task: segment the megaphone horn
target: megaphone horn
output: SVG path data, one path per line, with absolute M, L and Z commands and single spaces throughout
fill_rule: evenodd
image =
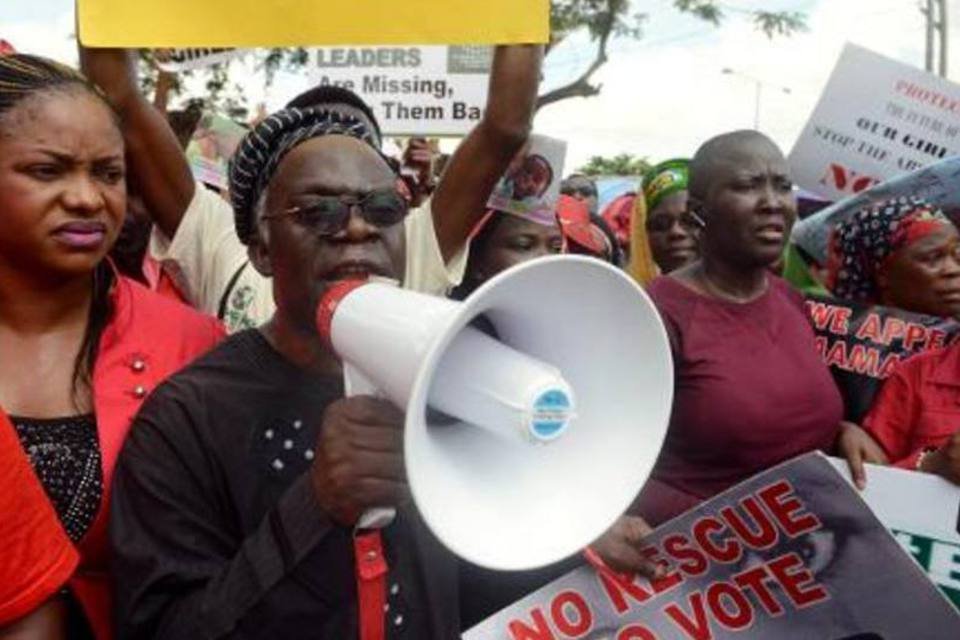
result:
M 665 435 L 672 399 L 673 367 L 665 330 L 653 304 L 628 276 L 599 260 L 576 256 L 558 256 L 525 263 L 496 276 L 461 303 L 410 292 L 380 283 L 344 283 L 331 287 L 318 308 L 318 329 L 343 361 L 349 379 L 359 377 L 406 411 L 404 449 L 409 483 L 417 506 L 434 535 L 458 555 L 477 565 L 503 570 L 536 568 L 569 556 L 598 538 L 630 505 L 652 469 Z M 493 327 L 492 336 L 471 325 L 481 315 Z
M 563 435 L 575 412 L 573 391 L 556 368 L 509 347 L 471 326 L 466 326 L 458 334 L 438 366 L 428 397 L 428 406 L 456 419 L 488 430 L 503 437 L 545 443 Z M 333 333 L 333 319 L 344 298 L 361 286 L 370 286 L 364 293 L 388 309 L 399 309 L 402 300 L 413 300 L 410 294 L 389 285 L 362 281 L 346 281 L 334 285 L 324 296 L 318 308 L 317 327 L 339 356 L 362 371 L 369 370 L 386 357 L 399 364 L 395 371 L 401 372 L 415 370 L 424 355 L 424 341 L 398 340 L 382 346 L 384 351 L 374 353 L 349 332 L 362 327 L 357 318 L 350 319 L 348 312 L 339 316 L 343 328 Z M 378 376 L 389 399 L 404 408 L 408 401 L 414 376 L 406 375 L 392 377 L 382 373 Z M 455 303 L 446 303 L 452 315 L 459 306 Z M 362 310 L 364 302 L 354 299 L 355 308 Z M 436 304 L 437 298 L 429 297 L 426 302 Z

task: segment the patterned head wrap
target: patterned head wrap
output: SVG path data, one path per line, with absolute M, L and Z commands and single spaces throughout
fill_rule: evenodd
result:
M 828 264 L 828 288 L 839 298 L 870 303 L 879 303 L 877 277 L 885 268 L 887 260 L 898 251 L 951 223 L 942 212 L 923 199 L 911 197 L 901 197 L 859 211 L 834 229 L 830 242 Z
M 689 161 L 685 159 L 675 159 L 663 162 L 655 166 L 646 173 L 643 178 L 643 190 L 647 211 L 652 211 L 667 197 L 675 193 L 687 190 L 689 181 Z
M 263 120 L 243 139 L 230 162 L 229 169 L 230 194 L 235 215 L 235 223 L 238 236 L 244 244 L 248 244 L 256 228 L 255 209 L 260 198 L 280 163 L 287 153 L 300 144 L 313 138 L 329 135 L 343 135 L 352 137 L 366 143 L 379 154 L 374 135 L 359 119 L 329 109 L 310 107 L 301 109 L 295 107 L 282 110 Z

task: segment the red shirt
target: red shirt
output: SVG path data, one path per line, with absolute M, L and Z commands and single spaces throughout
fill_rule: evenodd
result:
M 133 418 L 145 398 L 158 384 L 219 342 L 226 335 L 222 325 L 215 319 L 201 314 L 186 306 L 156 294 L 130 279 L 119 276 L 111 294 L 114 313 L 102 336 L 93 373 L 93 398 L 101 450 L 104 492 L 97 517 L 78 546 L 81 556 L 80 566 L 70 585 L 85 612 L 97 639 L 104 640 L 112 637 L 112 613 L 108 567 L 108 549 L 107 528 L 111 481 L 117 458 Z
M 637 512 L 653 524 L 659 524 L 695 506 L 700 502 L 779 463 L 806 452 L 833 448 L 842 415 L 842 399 L 830 374 L 816 350 L 813 333 L 802 298 L 783 281 L 771 276 L 768 292 L 750 303 L 739 304 L 701 295 L 670 276 L 655 279 L 648 289 L 670 333 L 675 364 L 676 385 L 672 416 L 665 443 L 651 479 L 641 494 Z
M 864 421 L 864 428 L 881 444 L 894 466 L 915 470 L 919 454 L 926 448 L 938 448 L 946 443 L 950 436 L 960 428 L 960 345 L 917 355 L 899 365 L 883 385 Z
M 176 301 L 189 305 L 189 302 L 166 271 L 162 267 L 158 261 L 150 256 L 149 252 L 144 257 L 142 265 L 142 272 L 149 289 L 156 292 L 161 295 Z
M 77 566 L 78 555 L 60 524 L 57 516 L 21 447 L 20 442 L 7 416 L 0 411 L 0 512 L 0 623 L 0 628 L 30 613 L 65 585 Z

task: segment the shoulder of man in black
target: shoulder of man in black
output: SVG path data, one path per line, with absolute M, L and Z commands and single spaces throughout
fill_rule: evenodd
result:
M 143 404 L 133 423 L 125 448 L 138 449 L 142 431 L 155 430 L 164 437 L 177 441 L 188 435 L 185 431 L 197 431 L 191 435 L 212 447 L 222 448 L 226 444 L 237 445 L 237 439 L 249 436 L 251 431 L 264 423 L 272 423 L 289 417 L 290 426 L 306 432 L 306 427 L 314 427 L 320 416 L 294 415 L 308 407 L 321 414 L 326 405 L 344 395 L 340 378 L 318 378 L 303 372 L 275 352 L 259 331 L 251 329 L 230 336 L 215 348 L 160 384 Z
M 235 335 L 157 388 L 138 413 L 117 467 L 111 519 L 111 540 L 117 579 L 117 611 L 123 627 L 121 637 L 219 637 L 292 638 L 306 625 L 316 627 L 318 639 L 352 637 L 356 618 L 350 531 L 327 520 L 315 498 L 309 472 L 325 406 L 344 395 L 340 379 L 310 377 L 279 356 L 257 331 L 247 331 Z M 413 526 L 412 535 L 388 536 L 386 552 L 407 548 L 391 578 L 403 582 L 402 598 L 413 598 L 407 607 L 396 601 L 394 620 L 422 638 L 452 639 L 458 624 L 455 562 L 412 513 L 400 519 Z

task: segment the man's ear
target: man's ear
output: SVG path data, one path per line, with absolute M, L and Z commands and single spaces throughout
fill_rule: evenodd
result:
M 247 248 L 250 261 L 256 270 L 262 275 L 267 278 L 272 277 L 272 266 L 270 261 L 269 250 L 267 243 L 262 237 L 258 230 L 251 238 Z

